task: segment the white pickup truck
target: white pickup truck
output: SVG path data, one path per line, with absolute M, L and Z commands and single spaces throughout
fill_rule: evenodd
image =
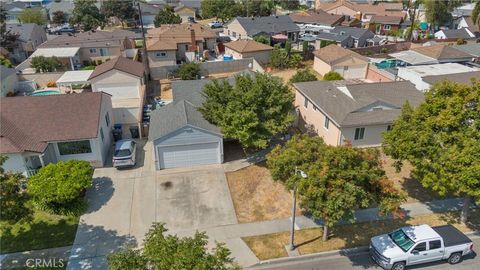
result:
M 404 270 L 406 266 L 442 260 L 447 260 L 451 264 L 459 263 L 463 257 L 473 251 L 473 243 L 467 236 L 451 225 L 432 227 L 425 225 L 411 226 L 401 228 L 391 233 L 373 237 L 370 243 L 370 255 L 375 262 L 385 269 L 400 270 Z

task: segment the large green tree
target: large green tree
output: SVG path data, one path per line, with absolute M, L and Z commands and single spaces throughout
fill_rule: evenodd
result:
M 74 8 L 71 15 L 70 20 L 70 24 L 74 25 L 78 25 L 80 27 L 85 31 L 89 31 L 96 28 L 105 26 L 106 20 L 105 16 L 101 13 L 96 5 L 96 0 L 78 0 L 74 2 Z
M 179 15 L 174 12 L 174 8 L 172 6 L 166 5 L 165 5 L 163 9 L 162 8 L 156 16 L 155 15 L 154 23 L 155 27 L 159 27 L 163 24 L 180 24 L 182 21 Z
M 45 72 L 51 72 L 55 71 L 62 66 L 61 62 L 59 61 L 57 57 L 52 57 L 36 56 L 32 58 L 31 63 L 30 65 L 38 71 Z
M 55 163 L 51 163 L 46 166 L 41 168 L 38 173 L 33 176 L 29 179 L 28 191 L 32 196 L 34 201 L 38 203 L 41 206 L 55 211 L 59 209 L 67 209 L 72 205 L 79 201 L 83 192 L 92 185 L 93 169 L 88 161 L 70 160 L 68 161 L 62 161 Z
M 273 0 L 240 0 L 238 3 L 239 7 L 242 16 L 254 17 L 263 16 L 269 16 L 273 13 L 275 6 L 275 4 Z
M 53 12 L 52 17 L 52 23 L 59 25 L 62 24 L 66 23 L 66 16 L 64 12 L 60 10 Z
M 296 135 L 283 146 L 277 146 L 267 157 L 267 165 L 275 181 L 280 181 L 289 189 L 297 188 L 302 207 L 316 219 L 320 219 L 324 222 L 323 231 L 323 241 L 328 239 L 329 229 L 341 220 L 353 221 L 355 209 L 370 207 L 374 202 L 378 205 L 380 213 L 384 214 L 397 212 L 405 197 L 403 193 L 395 188 L 393 182 L 387 179 L 381 166 L 380 155 L 378 149 L 368 149 L 354 148 L 349 145 L 335 147 L 326 145 L 320 137 L 311 137 L 304 135 Z M 304 171 L 308 176 L 304 179 L 296 173 L 297 169 Z
M 226 138 L 235 139 L 239 141 L 244 148 L 266 148 L 269 144 L 270 139 L 274 136 L 286 131 L 288 127 L 294 119 L 293 110 L 294 112 L 293 103 L 294 98 L 292 93 L 287 86 L 283 84 L 280 78 L 258 73 L 253 76 L 247 75 L 239 75 L 235 77 L 235 82 L 232 86 L 227 80 L 216 80 L 204 87 L 204 94 L 206 98 L 200 110 L 208 121 L 219 126 Z
M 204 0 L 201 2 L 202 18 L 206 19 L 215 17 L 219 19 L 223 22 L 227 21 L 238 15 L 238 11 L 239 9 L 236 0 Z
M 424 0 L 424 4 L 426 9 L 426 15 L 427 21 L 437 27 L 444 26 L 449 26 L 452 22 L 453 19 L 452 14 L 455 8 L 460 6 L 464 2 L 461 0 L 444 0 L 440 1 L 436 0 Z
M 200 66 L 199 64 L 194 62 L 189 62 L 191 63 L 185 63 L 180 66 L 176 72 L 176 75 L 182 79 L 183 80 L 193 80 L 197 79 L 200 75 Z
M 473 8 L 471 16 L 473 23 L 480 27 L 480 0 L 476 0 L 475 3 L 474 10 Z
M 18 20 L 22 23 L 33 23 L 41 26 L 46 24 L 47 22 L 46 14 L 40 9 L 36 8 L 27 8 L 29 9 L 24 9 L 20 15 L 19 14 Z
M 402 166 L 402 161 L 407 160 L 413 165 L 412 176 L 420 181 L 424 187 L 430 188 L 442 195 L 451 194 L 464 196 L 464 205 L 461 217 L 462 223 L 467 220 L 470 198 L 473 197 L 480 201 L 480 82 L 476 81 L 469 85 L 465 85 L 448 82 L 443 82 L 435 85 L 426 93 L 424 102 L 414 109 L 407 103 L 403 108 L 401 115 L 394 123 L 392 130 L 384 134 L 383 148 L 386 153 L 397 160 L 396 164 L 398 169 Z
M 181 238 L 175 235 L 171 235 L 167 234 L 167 230 L 163 223 L 154 223 L 149 231 L 146 235 L 141 249 L 135 250 L 129 247 L 107 256 L 107 261 L 110 269 L 115 270 L 119 270 L 130 269 L 134 270 L 153 269 L 159 270 L 182 269 L 189 269 L 208 270 L 212 269 L 225 270 L 240 269 L 230 256 L 231 252 L 222 244 L 218 243 L 210 253 L 207 248 L 208 238 L 205 233 L 196 232 L 194 236 Z
M 102 14 L 106 17 L 116 17 L 120 20 L 122 24 L 122 28 L 124 27 L 124 23 L 129 19 L 133 19 L 136 13 L 136 11 L 133 6 L 133 1 L 106 0 L 102 2 L 101 11 Z
M 28 194 L 22 190 L 22 182 L 25 182 L 26 180 L 24 176 L 18 173 L 10 172 L 6 172 L 2 167 L 4 163 L 8 158 L 0 155 L 0 210 L 1 208 L 0 217 L 1 221 L 11 222 L 15 222 L 23 218 L 31 217 L 32 211 L 25 205 L 29 198 Z

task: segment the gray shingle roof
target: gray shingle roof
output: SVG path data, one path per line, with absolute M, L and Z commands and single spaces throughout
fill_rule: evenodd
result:
M 437 82 L 447 80 L 455 82 L 465 84 L 469 84 L 473 78 L 474 79 L 480 80 L 480 71 L 474 71 L 472 72 L 458 73 L 442 75 L 426 76 L 422 78 L 423 81 L 429 83 L 429 84 L 433 84 Z
M 328 81 L 316 81 L 312 82 L 305 82 L 293 84 L 295 87 L 338 125 L 343 126 L 369 125 L 390 123 L 400 114 L 401 108 L 407 100 L 411 105 L 416 106 L 423 101 L 423 94 L 415 88 L 413 84 L 407 81 L 397 82 L 372 83 L 350 84 L 343 81 L 330 82 Z M 363 108 L 379 104 L 392 108 L 388 110 L 365 110 Z M 339 87 L 344 89 L 344 91 L 340 91 Z
M 330 40 L 334 41 L 341 42 L 347 39 L 351 38 L 351 36 L 349 35 L 341 35 L 337 33 L 320 32 L 316 35 L 317 37 L 317 39 L 326 40 Z
M 288 15 L 283 15 L 281 16 L 276 16 L 254 17 L 238 17 L 236 18 L 245 30 L 248 36 L 253 36 L 260 33 L 267 33 L 290 32 L 297 32 L 301 30 L 291 19 Z
M 480 57 L 480 43 L 468 43 L 470 44 L 459 45 L 455 45 L 451 46 L 453 47 L 464 52 L 472 55 L 476 57 Z
M 9 30 L 13 33 L 15 33 L 19 34 L 19 38 L 20 40 L 25 42 L 29 40 L 34 30 L 38 31 L 42 31 L 44 30 L 39 28 L 41 27 L 37 27 L 37 25 L 33 23 L 28 23 L 24 24 L 6 24 L 7 30 Z
M 371 38 L 375 36 L 375 34 L 371 31 L 367 29 L 355 27 L 340 27 L 338 26 L 331 30 L 329 30 L 333 33 L 336 33 L 341 34 L 342 32 L 346 35 L 349 35 L 356 39 L 359 39 L 363 37 L 367 38 Z
M 149 140 L 155 140 L 165 136 L 187 125 L 188 125 L 202 129 L 221 135 L 220 129 L 203 118 L 202 114 L 198 110 L 198 108 L 188 101 L 184 100 L 171 103 L 159 109 L 155 110 L 151 113 L 149 135 Z
M 442 30 L 446 37 L 446 38 L 450 39 L 451 38 L 462 38 L 466 39 L 473 38 L 467 31 L 466 28 L 463 28 L 459 29 L 454 29 Z

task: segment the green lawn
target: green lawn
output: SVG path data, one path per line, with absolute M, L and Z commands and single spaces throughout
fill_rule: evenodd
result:
M 14 224 L 8 224 L 4 222 L 0 222 L 0 253 L 9 253 L 22 251 L 33 250 L 57 247 L 68 246 L 73 244 L 74 239 L 79 220 L 79 216 L 67 216 L 53 215 L 36 209 L 32 221 L 26 222 L 18 222 Z

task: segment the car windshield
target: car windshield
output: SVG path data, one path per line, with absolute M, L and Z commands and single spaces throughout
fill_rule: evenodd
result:
M 116 150 L 114 156 L 117 157 L 126 157 L 131 155 L 131 153 L 129 149 L 122 149 L 120 150 Z
M 396 244 L 405 252 L 409 250 L 414 244 L 414 242 L 405 234 L 403 230 L 399 229 L 399 230 L 393 232 L 389 234 L 389 236 L 395 244 Z

